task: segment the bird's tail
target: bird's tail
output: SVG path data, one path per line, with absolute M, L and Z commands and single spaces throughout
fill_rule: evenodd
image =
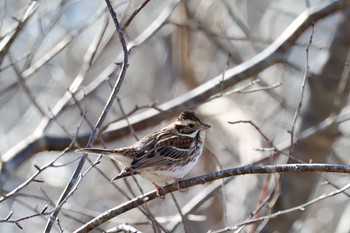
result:
M 110 158 L 117 161 L 123 165 L 127 167 L 130 167 L 133 160 L 134 159 L 130 156 L 127 156 L 123 154 L 124 148 L 111 149 L 93 148 L 82 148 L 75 151 L 76 152 L 80 153 L 95 154 L 101 154 Z
M 82 149 L 78 149 L 74 152 L 82 153 L 93 154 L 101 154 L 106 155 L 110 154 L 115 153 L 115 150 L 94 148 L 80 148 Z

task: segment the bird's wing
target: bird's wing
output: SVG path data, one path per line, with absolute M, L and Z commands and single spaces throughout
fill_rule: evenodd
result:
M 144 150 L 138 154 L 132 163 L 132 169 L 137 170 L 149 167 L 162 166 L 170 164 L 173 162 L 180 161 L 186 159 L 194 146 L 192 145 L 193 139 L 188 137 L 180 137 L 173 134 L 170 133 L 166 134 L 161 134 L 156 137 L 151 141 L 144 144 Z

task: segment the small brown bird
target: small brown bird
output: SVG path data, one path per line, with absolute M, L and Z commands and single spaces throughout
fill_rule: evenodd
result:
M 191 111 L 185 111 L 180 114 L 176 121 L 164 128 L 147 135 L 137 142 L 130 146 L 111 150 L 107 149 L 85 148 L 77 150 L 78 152 L 98 154 L 102 154 L 116 160 L 125 166 L 121 173 L 111 180 L 113 181 L 117 179 L 135 174 L 139 174 L 150 180 L 157 190 L 157 194 L 160 195 L 159 190 L 166 182 L 171 181 L 177 182 L 187 174 L 194 166 L 198 161 L 202 153 L 205 137 L 205 130 L 212 126 L 204 123 L 198 115 Z

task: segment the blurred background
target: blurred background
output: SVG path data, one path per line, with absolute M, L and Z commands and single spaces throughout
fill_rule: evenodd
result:
M 348 164 L 350 147 L 349 134 L 349 79 L 350 9 L 340 5 L 329 15 L 332 1 L 250 0 L 187 0 L 150 0 L 125 29 L 125 38 L 131 49 L 126 77 L 94 145 L 98 147 L 113 148 L 130 145 L 147 134 L 172 122 L 182 110 L 192 109 L 213 127 L 207 131 L 206 147 L 198 166 L 186 177 L 192 177 L 245 164 L 274 164 L 290 162 L 310 162 Z M 0 193 L 4 195 L 17 188 L 40 169 L 39 175 L 30 181 L 27 186 L 0 200 L 0 232 L 43 232 L 50 216 L 41 213 L 46 206 L 51 210 L 61 195 L 81 157 L 74 149 L 85 146 L 92 129 L 103 109 L 120 72 L 123 53 L 116 29 L 104 2 L 95 0 L 25 1 L 0 0 Z M 349 183 L 348 174 L 297 174 L 245 175 L 192 187 L 185 192 L 177 192 L 125 213 L 100 226 L 93 232 L 102 232 L 125 222 L 144 232 L 350 232 L 350 193 L 345 192 L 315 203 L 309 207 L 273 218 L 234 228 L 245 221 L 297 206 L 320 196 L 334 191 Z M 102 158 L 100 163 L 89 171 L 60 212 L 51 232 L 71 232 L 98 215 L 137 196 L 154 189 L 150 182 L 137 176 L 137 183 L 131 178 L 109 182 L 123 167 L 107 158 Z M 243 75 L 239 82 L 227 82 L 234 68 L 243 63 L 243 68 L 254 64 L 250 61 L 268 48 L 287 28 L 287 35 L 293 38 L 291 23 L 307 9 L 320 12 L 309 24 L 304 33 L 284 45 L 283 49 L 267 58 L 265 67 Z M 118 18 L 123 26 L 143 1 L 111 1 Z M 218 86 L 210 95 L 175 106 L 171 101 L 180 96 L 190 100 L 195 93 L 190 91 L 209 81 Z M 90 155 L 82 171 L 86 172 L 97 156 Z M 251 121 L 256 127 L 248 123 L 228 124 L 235 121 Z M 62 152 L 73 142 L 68 152 Z M 18 219 L 17 224 L 9 222 Z

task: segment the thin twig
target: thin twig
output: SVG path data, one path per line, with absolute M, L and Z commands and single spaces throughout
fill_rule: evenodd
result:
M 235 92 L 237 93 L 244 93 L 242 94 L 257 92 L 267 90 L 271 90 L 279 87 L 283 84 L 281 82 L 277 82 L 269 86 L 260 86 L 260 87 L 248 90 L 243 90 Z
M 302 105 L 302 104 L 304 97 L 305 87 L 307 79 L 308 81 L 309 71 L 309 50 L 312 43 L 314 32 L 315 23 L 313 21 L 311 24 L 311 35 L 310 35 L 308 47 L 306 49 L 306 65 L 303 79 L 301 85 L 301 94 L 299 103 L 292 122 L 292 126 L 290 131 L 287 132 L 291 135 L 290 141 L 289 154 L 291 156 L 293 155 L 294 143 L 294 131 L 297 119 L 298 119 Z
M 121 102 L 120 98 L 117 97 L 117 102 L 121 111 L 122 114 L 124 118 L 127 122 L 129 126 L 130 131 L 134 138 L 138 141 L 139 139 L 134 129 L 130 123 L 128 119 L 128 117 L 125 112 Z
M 0 203 L 10 198 L 21 190 L 27 186 L 36 179 L 39 175 L 40 174 L 49 167 L 52 167 L 57 160 L 67 153 L 71 148 L 69 147 L 68 147 L 63 151 L 55 158 L 47 164 L 41 167 L 38 167 L 36 164 L 35 166 L 37 170 L 34 174 L 21 184 L 11 191 L 5 194 L 2 194 L 0 198 Z M 72 145 L 70 146 L 72 147 Z
M 218 191 L 223 188 L 227 184 L 232 181 L 234 177 L 229 177 L 229 178 L 222 181 L 216 181 L 210 184 L 206 187 L 188 202 L 187 203 L 181 210 L 182 213 L 185 217 L 201 206 L 213 196 Z M 173 217 L 166 227 L 172 233 L 181 222 L 182 218 L 179 214 L 178 214 Z
M 225 88 L 224 87 L 225 73 L 228 68 L 229 68 L 229 64 L 231 57 L 231 53 L 229 53 L 227 59 L 226 63 L 225 68 L 222 74 L 222 79 L 220 80 L 221 84 L 221 90 L 223 91 Z
M 42 106 L 37 102 L 31 91 L 27 85 L 26 82 L 17 66 L 18 65 L 14 63 L 11 55 L 9 54 L 8 56 L 16 75 L 18 82 L 17 82 L 18 84 L 23 90 L 25 94 L 36 109 L 40 112 L 41 116 L 45 117 L 47 114 L 44 110 Z
M 145 0 L 133 13 L 128 19 L 125 23 L 122 29 L 124 30 L 128 27 L 131 22 L 136 16 L 150 1 L 151 0 Z
M 63 205 L 65 204 L 69 197 L 73 195 L 76 190 L 77 190 L 78 186 L 82 180 L 87 174 L 91 169 L 99 163 L 99 161 L 97 161 L 87 169 L 84 173 L 79 175 L 76 182 L 70 191 L 61 202 L 57 205 L 51 210 L 47 212 L 48 206 L 49 205 L 45 205 L 41 212 L 38 212 L 34 214 L 23 217 L 18 218 L 16 219 L 12 219 L 8 217 L 4 219 L 0 219 L 0 223 L 13 223 L 17 225 L 18 227 L 22 229 L 22 228 L 19 224 L 19 222 L 46 215 L 50 215 L 51 216 L 59 210 L 60 210 Z M 12 214 L 10 212 L 9 216 L 11 217 Z M 56 220 L 56 218 L 53 222 L 53 224 Z
M 140 209 L 152 223 L 152 227 L 155 229 L 157 227 L 163 230 L 163 232 L 167 233 L 166 229 L 163 228 L 161 224 L 159 224 L 159 223 L 155 218 L 148 206 L 147 203 L 144 203 L 144 208 L 140 208 Z M 141 194 L 144 195 L 144 192 L 142 188 L 136 178 L 134 174 L 133 173 L 131 177 L 133 178 L 133 179 Z
M 31 77 L 33 74 L 50 61 L 72 42 L 75 38 L 82 34 L 83 30 L 84 31 L 97 21 L 105 12 L 105 5 L 97 10 L 95 14 L 90 17 L 86 22 L 59 41 L 57 42 L 55 46 L 45 53 L 45 56 L 42 57 L 25 70 L 23 71 L 22 76 L 25 78 Z
M 236 124 L 243 123 L 252 125 L 259 133 L 264 139 L 267 143 L 273 147 L 273 149 L 277 151 L 277 148 L 274 146 L 273 145 L 271 139 L 269 139 L 255 123 L 249 120 L 240 120 L 238 121 L 231 122 L 230 120 L 228 123 L 231 124 Z
M 331 114 L 335 116 L 339 114 L 343 107 L 348 96 L 344 94 L 349 81 L 350 75 L 350 49 L 349 49 L 344 67 L 340 80 L 337 90 L 336 95 L 334 101 L 334 112 Z
M 174 203 L 179 215 L 180 215 L 182 224 L 183 224 L 184 232 L 188 232 L 188 223 L 187 216 L 185 216 L 182 212 L 181 208 L 174 194 L 173 193 L 169 193 L 171 194 L 171 197 L 174 202 Z

